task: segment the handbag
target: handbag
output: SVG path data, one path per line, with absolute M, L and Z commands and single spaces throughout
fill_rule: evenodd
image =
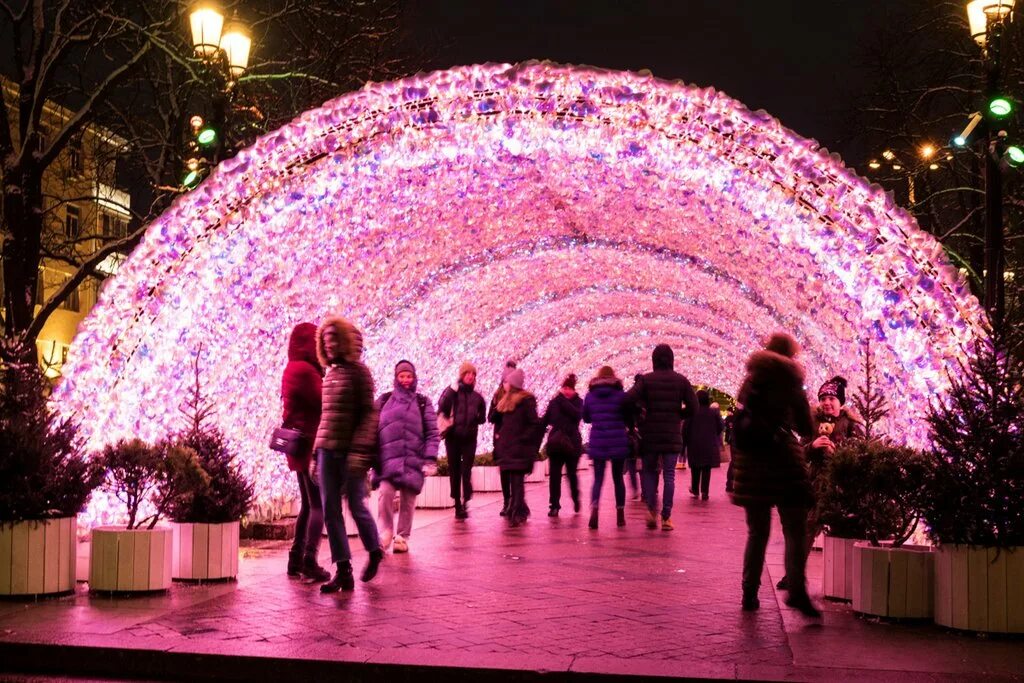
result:
M 269 445 L 271 449 L 289 456 L 295 456 L 300 453 L 305 445 L 307 438 L 303 433 L 295 429 L 283 427 L 278 427 L 273 430 Z

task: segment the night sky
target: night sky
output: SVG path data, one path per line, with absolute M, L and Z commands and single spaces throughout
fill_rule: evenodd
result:
M 416 0 L 411 40 L 435 44 L 431 69 L 463 64 L 541 59 L 627 70 L 649 69 L 655 76 L 718 88 L 752 109 L 765 109 L 798 134 L 815 139 L 834 150 L 855 155 L 847 143 L 849 114 L 866 84 L 865 49 L 879 23 L 904 9 L 920 5 L 919 0 L 742 0 L 613 1 L 609 0 L 496 2 L 475 0 Z

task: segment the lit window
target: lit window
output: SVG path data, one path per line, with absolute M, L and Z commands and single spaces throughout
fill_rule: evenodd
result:
M 69 239 L 77 239 L 80 234 L 80 211 L 78 207 L 70 205 L 66 207 L 65 226 L 65 237 Z
M 82 140 L 81 136 L 74 136 L 69 143 L 69 174 L 73 176 L 83 175 L 84 170 L 84 157 L 82 145 Z

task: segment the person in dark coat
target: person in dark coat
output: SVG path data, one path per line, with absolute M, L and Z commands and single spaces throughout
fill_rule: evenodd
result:
M 644 417 L 642 407 L 631 401 L 632 413 L 632 422 L 629 430 L 630 452 L 624 467 L 625 477 L 629 484 L 630 492 L 630 500 L 640 500 L 640 492 L 638 468 L 638 462 L 640 458 L 640 441 L 639 426 L 642 422 Z M 633 387 L 642 380 L 642 374 L 637 373 L 633 379 Z
M 322 367 L 326 369 L 322 385 L 322 409 L 314 446 L 326 527 L 333 561 L 337 568 L 333 580 L 322 585 L 320 591 L 327 593 L 354 589 L 350 551 L 341 507 L 343 494 L 348 495 L 350 508 L 364 543 L 369 551 L 369 561 L 361 577 L 364 582 L 372 579 L 383 556 L 376 539 L 376 528 L 362 498 L 352 493 L 359 489 L 358 482 L 349 474 L 354 462 L 365 462 L 371 459 L 376 450 L 376 423 L 373 402 L 373 380 L 368 368 L 362 362 L 362 336 L 351 323 L 340 317 L 326 318 L 317 331 L 317 356 Z
M 494 425 L 493 438 L 494 447 L 492 453 L 496 464 L 497 462 L 497 443 L 500 431 L 502 415 L 497 408 L 499 402 L 506 392 L 506 381 L 508 377 L 516 368 L 516 361 L 509 359 L 503 368 L 499 385 L 491 400 L 487 416 L 488 422 Z M 503 499 L 503 506 L 499 513 L 503 517 L 507 516 L 510 502 L 510 472 L 499 468 L 500 482 Z M 527 507 L 527 516 L 530 511 Z
M 812 415 L 812 429 L 809 441 L 805 446 L 805 456 L 808 463 L 812 490 L 817 490 L 818 482 L 827 461 L 835 451 L 836 446 L 849 439 L 864 438 L 863 421 L 855 411 L 845 405 L 847 380 L 840 376 L 835 376 L 820 387 L 818 393 L 818 405 Z M 822 530 L 816 505 L 809 510 L 807 524 L 807 537 L 804 551 L 809 555 L 815 540 Z M 788 577 L 784 576 L 777 584 L 777 588 L 784 589 L 788 586 Z
M 645 415 L 639 429 L 642 465 L 641 482 L 644 500 L 647 506 L 647 526 L 652 529 L 657 528 L 658 513 L 657 509 L 659 470 L 663 473 L 664 491 L 661 513 L 661 528 L 668 531 L 674 528 L 671 517 L 675 488 L 675 468 L 682 451 L 682 421 L 692 415 L 696 407 L 696 397 L 690 382 L 681 374 L 674 371 L 674 353 L 668 344 L 659 344 L 652 352 L 653 371 L 644 375 L 630 390 L 629 397 Z
M 322 583 L 330 579 L 330 574 L 317 563 L 317 556 L 324 525 L 324 518 L 320 489 L 310 474 L 315 436 L 321 413 L 322 370 L 316 355 L 316 326 L 311 323 L 300 323 L 292 329 L 288 347 L 288 362 L 283 373 L 281 394 L 283 405 L 283 427 L 296 430 L 305 436 L 300 452 L 287 456 L 289 470 L 295 472 L 300 494 L 300 508 L 295 527 L 295 537 L 288 557 L 287 572 L 289 576 L 302 576 Z
M 416 499 L 424 484 L 424 467 L 431 462 L 436 462 L 439 443 L 435 413 L 428 398 L 416 392 L 418 381 L 415 368 L 411 362 L 402 359 L 395 367 L 393 391 L 378 398 L 380 459 L 378 468 L 374 475 L 374 486 L 379 487 L 378 523 L 381 528 L 381 547 L 387 551 L 393 540 L 395 553 L 408 552 Z M 394 524 L 394 501 L 397 493 L 400 499 L 397 533 Z
M 701 390 L 696 392 L 698 406 L 693 416 L 684 423 L 684 439 L 685 453 L 691 472 L 691 482 L 690 493 L 696 498 L 699 494 L 703 500 L 708 500 L 709 494 L 711 469 L 719 467 L 721 463 L 721 441 L 724 425 L 721 415 L 717 408 L 712 408 L 708 391 Z
M 734 427 L 735 459 L 733 502 L 745 508 L 748 532 L 743 565 L 743 609 L 750 611 L 760 607 L 757 596 L 771 524 L 771 507 L 777 507 L 785 539 L 785 566 L 789 582 L 786 603 L 809 616 L 821 616 L 807 595 L 805 575 L 806 554 L 805 547 L 807 513 L 814 501 L 800 439 L 811 434 L 810 408 L 803 388 L 804 370 L 794 359 L 799 351 L 798 343 L 786 333 L 772 334 L 764 350 L 754 352 L 747 361 L 747 373 L 736 399 L 740 407 Z
M 558 394 L 550 401 L 541 422 L 546 430 L 549 426 L 551 430 L 547 440 L 547 453 L 549 464 L 549 516 L 557 516 L 560 509 L 562 471 L 564 467 L 569 486 L 575 513 L 580 511 L 579 487 L 577 469 L 582 450 L 582 437 L 580 431 L 583 403 L 576 391 L 577 376 L 570 373 L 563 382 Z
M 624 462 L 629 455 L 628 425 L 631 421 L 632 406 L 625 394 L 621 380 L 615 376 L 614 370 L 608 366 L 603 366 L 589 384 L 589 390 L 583 404 L 583 420 L 592 426 L 589 442 L 588 453 L 593 461 L 594 474 L 591 503 L 590 529 L 598 529 L 598 513 L 601 490 L 606 469 L 610 461 L 617 513 L 617 526 L 624 526 L 625 486 L 623 479 Z
M 441 435 L 444 440 L 450 474 L 451 496 L 455 503 L 455 518 L 464 519 L 468 516 L 467 505 L 473 494 L 471 475 L 477 447 L 478 428 L 486 419 L 486 407 L 484 399 L 475 389 L 477 370 L 470 362 L 464 362 L 459 369 L 457 382 L 444 390 L 438 402 L 438 414 L 444 416 L 451 424 Z
M 531 472 L 537 457 L 544 430 L 537 412 L 537 401 L 533 394 L 524 390 L 524 372 L 516 368 L 509 373 L 504 383 L 504 392 L 496 406 L 496 410 L 500 416 L 498 420 L 498 430 L 495 442 L 495 457 L 501 470 L 509 473 L 510 496 L 507 514 L 510 526 L 515 527 L 523 523 L 527 516 L 525 501 L 525 476 Z

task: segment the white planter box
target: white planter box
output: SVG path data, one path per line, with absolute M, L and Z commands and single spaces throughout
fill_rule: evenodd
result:
M 958 629 L 1002 633 L 1024 633 L 1024 547 L 1000 550 L 989 548 L 952 545 L 935 548 L 935 568 L 934 619 L 937 624 Z
M 853 550 L 853 570 L 852 607 L 854 611 L 882 617 L 923 619 L 933 617 L 934 572 L 933 554 L 929 546 L 903 546 L 895 548 L 888 544 L 876 547 L 864 541 L 855 543 Z
M 499 468 L 495 466 L 474 466 L 471 472 L 471 479 L 472 487 L 474 492 L 492 492 L 501 491 L 500 474 Z
M 173 532 L 170 527 L 127 530 L 121 527 L 99 527 L 92 530 L 89 582 L 91 590 L 106 591 L 149 591 L 164 590 L 170 587 L 172 578 Z
M 422 490 L 416 500 L 416 508 L 430 508 L 441 509 L 454 507 L 454 502 L 450 495 L 451 494 L 450 481 L 448 476 L 428 476 L 424 478 L 424 485 Z
M 848 539 L 825 535 L 824 540 L 823 577 L 823 592 L 826 598 L 848 601 L 852 600 L 853 586 L 853 546 L 861 539 Z
M 75 586 L 77 542 L 77 517 L 40 520 L 28 520 L 16 523 L 0 522 L 0 596 L 32 596 L 65 593 L 73 591 Z
M 183 580 L 208 580 L 233 578 L 238 575 L 240 525 L 238 521 L 214 524 L 196 523 L 176 523 L 172 524 L 173 534 L 172 578 Z

